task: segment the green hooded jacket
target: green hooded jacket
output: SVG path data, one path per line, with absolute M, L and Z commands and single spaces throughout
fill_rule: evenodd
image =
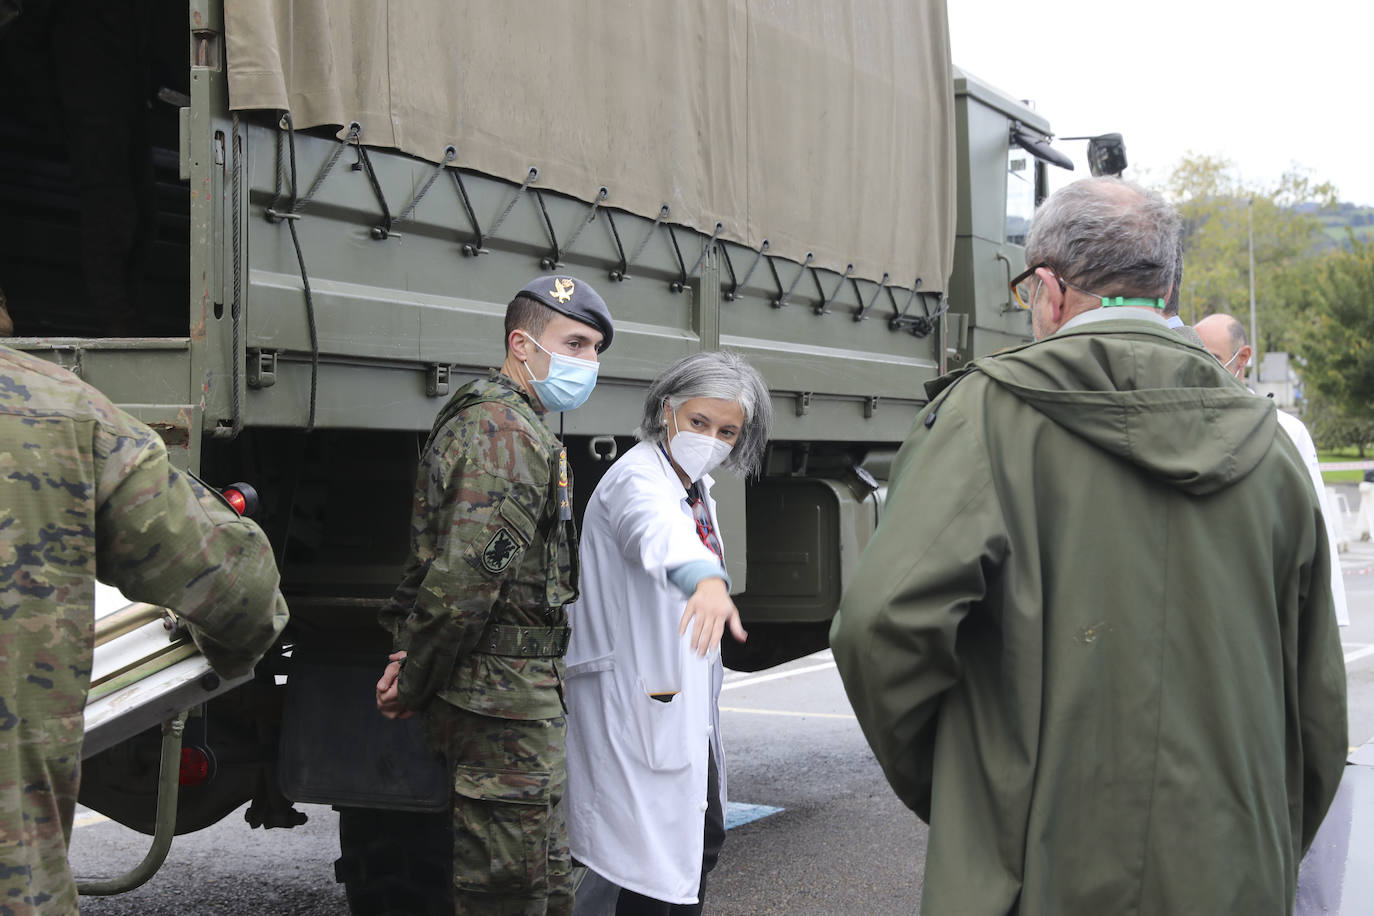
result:
M 1165 328 L 1137 320 L 1112 318 L 991 357 L 938 382 L 895 463 L 882 523 L 861 561 L 831 632 L 834 655 L 858 719 L 896 794 L 931 826 L 921 912 L 935 914 L 1290 914 L 1299 862 L 1335 793 L 1347 748 L 1344 666 L 1330 595 L 1328 539 L 1301 459 L 1277 429 L 1272 402 L 1252 396 L 1208 355 Z

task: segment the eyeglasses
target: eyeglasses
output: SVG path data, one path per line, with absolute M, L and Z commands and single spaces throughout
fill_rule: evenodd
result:
M 691 507 L 698 535 L 702 542 L 706 546 L 723 562 L 723 551 L 719 540 L 712 526 L 711 519 L 704 500 L 699 496 L 691 500 Z
M 1022 308 L 1029 309 L 1041 281 L 1036 271 L 1042 268 L 1049 269 L 1063 295 L 1070 288 L 1092 298 L 1100 299 L 1103 306 L 1148 306 L 1162 310 L 1165 305 L 1164 299 L 1149 297 L 1144 298 L 1117 296 L 1113 297 L 1105 297 L 1064 280 L 1048 263 L 1040 263 L 1028 269 L 1009 281 L 1009 288 L 1016 301 Z
M 1015 300 L 1022 308 L 1029 309 L 1038 285 L 1041 281 L 1036 272 L 1041 268 L 1048 268 L 1053 273 L 1062 293 L 1066 291 L 1068 284 L 1055 273 L 1053 268 L 1047 263 L 1041 263 L 1031 267 L 1011 280 L 1009 284 L 1009 288 Z

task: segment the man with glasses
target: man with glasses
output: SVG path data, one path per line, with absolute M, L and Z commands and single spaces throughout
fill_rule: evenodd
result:
M 1330 555 L 1319 508 L 1292 443 L 1278 433 L 1272 403 L 1245 392 L 1207 353 L 1176 336 L 1159 315 L 1175 281 L 1179 216 L 1160 196 L 1116 179 L 1096 177 L 1060 189 L 1037 211 L 1026 242 L 1028 268 L 1012 285 L 1030 311 L 1037 342 L 981 359 L 927 387 L 930 398 L 893 466 L 882 522 L 860 561 L 830 634 L 834 655 L 858 720 L 897 795 L 930 825 L 922 912 L 980 914 L 1291 913 L 1300 859 L 1333 797 L 1346 754 L 1345 677 L 1330 592 Z
M 1280 427 L 1293 443 L 1301 457 L 1324 515 L 1331 556 L 1331 587 L 1336 618 L 1341 626 L 1348 626 L 1350 621 L 1342 571 L 1337 557 L 1338 529 L 1339 522 L 1333 514 L 1326 495 L 1325 483 L 1321 474 L 1316 446 L 1308 430 L 1299 418 L 1279 409 L 1275 414 Z M 1229 314 L 1217 313 L 1202 319 L 1195 328 L 1202 343 L 1222 364 L 1223 368 L 1242 381 L 1252 353 L 1242 322 Z

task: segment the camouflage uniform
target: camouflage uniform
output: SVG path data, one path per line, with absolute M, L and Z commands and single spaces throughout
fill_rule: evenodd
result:
M 398 683 L 398 696 L 408 709 L 423 710 L 426 738 L 452 769 L 456 908 L 458 913 L 566 914 L 571 912 L 570 858 L 561 806 L 565 780 L 565 723 L 561 681 L 568 630 L 565 605 L 576 598 L 576 538 L 570 512 L 560 513 L 560 498 L 570 500 L 570 487 L 559 488 L 560 444 L 539 418 L 540 410 L 513 381 L 496 371 L 458 391 L 438 417 L 421 460 L 412 519 L 412 552 L 405 576 L 382 616 L 398 647 L 408 652 Z
M 178 609 L 210 663 L 225 676 L 247 672 L 275 640 L 288 618 L 270 545 L 256 524 L 240 518 L 219 496 L 171 466 L 160 437 L 64 369 L 0 345 L 0 914 L 75 913 L 78 897 L 66 858 L 78 790 L 84 706 L 92 669 L 95 578 L 119 587 L 131 599 Z

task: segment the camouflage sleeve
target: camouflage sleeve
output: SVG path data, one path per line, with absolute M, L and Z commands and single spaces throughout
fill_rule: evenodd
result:
M 278 588 L 279 575 L 268 539 L 255 523 L 239 517 L 218 494 L 170 464 L 164 444 L 155 432 L 129 415 L 117 411 L 110 422 L 97 424 L 94 443 L 97 474 L 97 575 L 132 599 L 171 608 L 184 618 L 194 639 L 213 668 L 228 677 L 249 671 L 271 646 L 287 622 L 287 608 Z
M 400 646 L 408 652 L 398 685 L 398 696 L 408 709 L 421 709 L 446 682 L 457 660 L 473 648 L 488 620 L 508 571 L 518 569 L 521 555 L 534 539 L 549 484 L 548 458 L 531 438 L 486 418 L 480 422 L 463 424 L 450 442 L 442 459 L 434 462 L 431 473 L 443 475 L 442 496 L 430 524 L 437 528 L 434 556 L 417 587 L 414 604 L 400 631 Z
M 412 545 L 412 552 L 403 573 L 402 579 L 393 593 L 378 613 L 378 620 L 383 629 L 391 635 L 393 649 L 407 649 L 406 641 L 405 621 L 415 603 L 418 585 L 424 578 L 425 566 L 415 555 L 415 549 Z M 412 518 L 412 527 L 417 522 Z

